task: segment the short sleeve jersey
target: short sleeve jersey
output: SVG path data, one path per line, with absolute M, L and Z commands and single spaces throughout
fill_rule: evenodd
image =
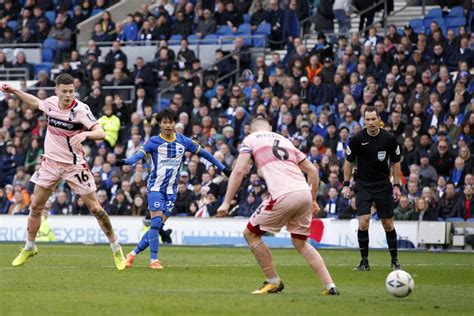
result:
M 240 154 L 251 154 L 257 167 L 263 176 L 273 200 L 285 194 L 296 191 L 306 190 L 310 189 L 300 168 L 299 164 L 305 160 L 306 156 L 300 151 L 287 139 L 277 133 L 269 132 L 254 132 L 245 138 L 240 149 Z
M 390 174 L 390 163 L 398 163 L 401 159 L 401 151 L 396 139 L 393 135 L 383 129 L 375 136 L 368 135 L 367 129 L 364 129 L 352 137 L 346 149 L 346 160 L 350 162 L 356 162 L 357 170 L 357 177 L 356 181 L 366 184 L 381 184 L 389 182 Z
M 85 163 L 84 156 L 84 152 L 81 145 L 73 146 L 70 141 L 72 137 L 86 130 L 92 129 L 95 125 L 99 123 L 91 112 L 89 107 L 83 103 L 74 99 L 69 107 L 65 109 L 59 108 L 58 96 L 53 96 L 39 102 L 39 109 L 47 115 L 48 126 L 44 144 L 44 156 L 58 162 L 73 164 L 81 164 Z
M 177 192 L 178 179 L 186 151 L 196 154 L 201 150 L 201 146 L 189 138 L 177 133 L 176 138 L 172 141 L 165 140 L 160 136 L 152 136 L 143 146 L 141 150 L 147 155 L 151 156 L 152 170 L 148 180 L 148 190 L 168 194 L 176 194 Z

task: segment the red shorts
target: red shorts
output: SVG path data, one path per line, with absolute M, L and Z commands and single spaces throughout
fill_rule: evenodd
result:
M 305 239 L 309 236 L 312 217 L 312 196 L 310 191 L 296 191 L 284 195 L 275 200 L 268 198 L 263 202 L 251 216 L 247 227 L 253 232 L 260 235 L 265 232 L 278 233 L 284 225 L 295 238 Z
M 83 164 L 77 165 L 58 162 L 45 157 L 43 156 L 41 166 L 33 175 L 30 180 L 32 182 L 46 189 L 54 190 L 56 186 L 61 180 L 65 180 L 69 185 L 73 191 L 80 195 L 84 195 L 96 191 L 96 186 L 92 175 L 87 165 Z

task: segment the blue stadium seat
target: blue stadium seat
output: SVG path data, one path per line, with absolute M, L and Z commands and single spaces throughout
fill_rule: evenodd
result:
M 7 22 L 7 26 L 13 30 L 15 30 L 17 25 L 17 21 L 15 20 L 11 20 Z
M 161 99 L 160 109 L 164 109 L 169 107 L 171 103 L 171 100 L 167 98 L 162 98 L 164 99 Z
M 93 9 L 91 16 L 94 16 L 103 12 L 103 10 L 101 9 Z
M 200 37 L 198 35 L 194 34 L 191 35 L 187 37 L 189 38 L 187 38 L 190 44 L 197 44 L 197 43 L 200 39 Z
M 264 33 L 260 33 L 256 32 L 254 35 L 260 37 L 255 37 L 252 39 L 252 43 L 254 47 L 262 48 L 266 47 L 267 37 L 268 36 Z
M 175 34 L 177 35 L 172 35 L 169 40 L 169 42 L 180 42 L 183 37 L 181 36 L 183 35 Z
M 270 24 L 265 22 L 266 23 L 261 23 L 257 28 L 256 32 L 261 33 L 265 33 L 266 35 L 270 35 L 271 31 L 271 26 Z
M 419 18 L 416 18 L 409 21 L 409 24 L 413 29 L 416 33 L 418 33 L 422 32 L 424 28 L 423 19 Z
M 466 22 L 466 18 L 464 16 L 460 17 L 446 18 L 445 21 L 446 27 L 450 28 L 451 27 L 459 27 L 464 26 Z
M 51 49 L 47 48 L 43 48 L 42 51 L 42 61 L 45 62 L 53 62 L 54 55 L 54 51 Z
M 217 35 L 224 36 L 234 35 L 231 28 L 230 27 L 226 25 L 223 25 L 219 27 L 216 33 Z
M 44 42 L 43 43 L 43 48 L 49 49 L 56 50 L 57 46 L 57 40 L 52 38 L 46 38 Z
M 464 8 L 461 6 L 456 6 L 452 8 L 451 8 L 447 17 L 449 18 L 458 17 L 464 17 Z
M 45 13 L 45 17 L 46 17 L 50 24 L 50 25 L 54 25 L 55 24 L 56 12 L 54 11 L 46 11 Z
M 238 33 L 243 34 L 251 34 L 252 31 L 251 26 L 250 24 L 241 24 L 238 28 Z
M 464 218 L 458 217 L 454 217 L 450 218 L 447 218 L 446 221 L 449 222 L 463 222 L 465 221 Z
M 467 218 L 467 222 L 474 222 L 474 218 L 469 218 L 468 220 Z
M 35 69 L 35 77 L 37 77 L 40 71 L 43 70 L 47 72 L 48 74 L 49 75 L 52 68 L 52 63 L 50 62 L 46 62 L 37 64 L 34 65 Z
M 207 34 L 204 38 L 205 41 L 202 43 L 208 45 L 213 45 L 218 44 L 218 36 L 215 34 Z
M 251 15 L 249 14 L 245 14 L 244 13 L 243 18 L 244 23 L 250 23 L 251 19 Z
M 425 18 L 441 18 L 442 16 L 442 9 L 440 8 L 432 8 L 434 9 L 430 9 L 426 15 Z

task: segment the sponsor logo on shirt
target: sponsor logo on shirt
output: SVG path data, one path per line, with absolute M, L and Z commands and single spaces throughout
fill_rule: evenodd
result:
M 83 129 L 83 125 L 84 124 L 65 121 L 48 116 L 48 125 L 58 128 L 68 130 L 79 130 Z

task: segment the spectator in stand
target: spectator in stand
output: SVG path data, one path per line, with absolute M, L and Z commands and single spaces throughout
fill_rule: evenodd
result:
M 55 20 L 55 24 L 51 29 L 48 35 L 48 38 L 52 38 L 57 41 L 56 48 L 56 57 L 55 55 L 56 60 L 62 60 L 65 51 L 71 47 L 72 41 L 72 31 L 64 25 L 64 17 L 60 14 L 58 14 Z
M 444 220 L 454 217 L 458 217 L 462 216 L 462 211 L 458 202 L 458 195 L 455 190 L 455 185 L 451 182 L 446 184 L 446 190 L 440 199 L 439 208 L 439 216 Z
M 430 207 L 428 200 L 422 197 L 415 200 L 415 212 L 413 220 L 426 221 L 437 221 L 438 219 L 438 210 L 435 208 Z
M 458 207 L 456 207 L 460 210 L 460 214 L 458 214 L 458 216 L 463 218 L 466 220 L 473 218 L 474 218 L 474 199 L 473 188 L 472 184 L 466 184 L 465 183 L 463 192 L 459 194 L 458 201 Z
M 454 159 L 453 155 L 449 151 L 449 145 L 447 141 L 443 140 L 438 142 L 437 146 L 437 150 L 433 153 L 430 159 L 430 163 L 436 170 L 438 174 L 445 177 L 449 176 L 450 171 L 454 165 Z
M 182 11 L 180 11 L 176 13 L 176 21 L 172 24 L 171 29 L 171 34 L 174 35 L 180 35 L 184 37 L 186 37 L 192 34 L 192 26 L 189 20 L 190 19 L 187 19 Z M 211 15 L 212 15 L 210 11 L 208 11 L 206 14 L 206 9 L 203 14 L 204 18 L 205 20 L 207 15 L 208 20 Z M 205 34 L 210 33 L 214 33 L 212 32 L 208 32 Z M 200 21 L 199 23 L 198 21 L 198 27 L 199 25 Z M 215 25 L 214 28 L 215 30 Z M 196 32 L 197 34 L 197 29 Z
M 200 36 L 202 38 L 209 34 L 215 33 L 216 29 L 216 22 L 212 16 L 212 14 L 210 10 L 206 9 L 203 13 L 203 18 L 202 20 L 201 18 L 196 27 L 196 35 Z
M 126 198 L 124 192 L 120 190 L 119 189 L 116 193 L 115 197 L 111 204 L 110 211 L 109 215 L 119 215 L 128 216 L 132 215 L 132 208 L 130 204 Z
M 88 18 L 84 15 L 84 14 L 82 9 L 80 5 L 76 5 L 73 10 L 73 15 L 71 19 L 72 24 L 75 29 L 79 23 L 80 24 L 82 22 Z
M 134 70 L 132 74 L 132 80 L 134 80 L 134 84 L 140 87 L 144 87 L 146 94 L 150 97 L 154 97 L 155 93 L 155 89 L 153 88 L 155 81 L 155 77 L 151 68 L 147 64 L 146 66 L 143 57 L 137 57 Z
M 90 213 L 87 207 L 84 202 L 80 196 L 77 196 L 73 205 L 72 212 L 73 215 L 89 215 Z
M 318 6 L 316 15 L 315 20 L 315 30 L 319 32 L 326 33 L 334 33 L 334 21 L 335 17 L 333 9 L 335 2 L 334 0 L 328 0 L 326 1 L 321 1 Z
M 406 195 L 402 195 L 399 200 L 398 206 L 394 209 L 394 219 L 399 220 L 414 220 L 416 219 L 416 215 L 415 211 L 414 202 L 409 201 L 408 197 Z
M 15 68 L 22 68 L 26 70 L 27 70 L 28 78 L 28 80 L 33 80 L 33 79 L 35 75 L 35 71 L 34 66 L 26 61 L 26 56 L 24 52 L 19 52 L 16 56 L 16 62 L 14 65 Z
M 247 196 L 244 202 L 240 204 L 237 212 L 237 216 L 248 217 L 249 217 L 253 214 L 260 204 L 262 199 L 253 192 L 250 192 Z
M 71 204 L 67 195 L 65 191 L 60 191 L 56 196 L 53 203 L 52 204 L 52 213 L 55 215 L 71 215 L 72 213 L 73 208 L 72 203 Z
M 326 200 L 324 209 L 325 215 L 325 217 L 335 217 L 337 218 L 339 214 L 345 210 L 347 206 L 347 200 L 340 196 L 338 191 L 336 187 L 331 187 L 328 192 L 328 197 Z

